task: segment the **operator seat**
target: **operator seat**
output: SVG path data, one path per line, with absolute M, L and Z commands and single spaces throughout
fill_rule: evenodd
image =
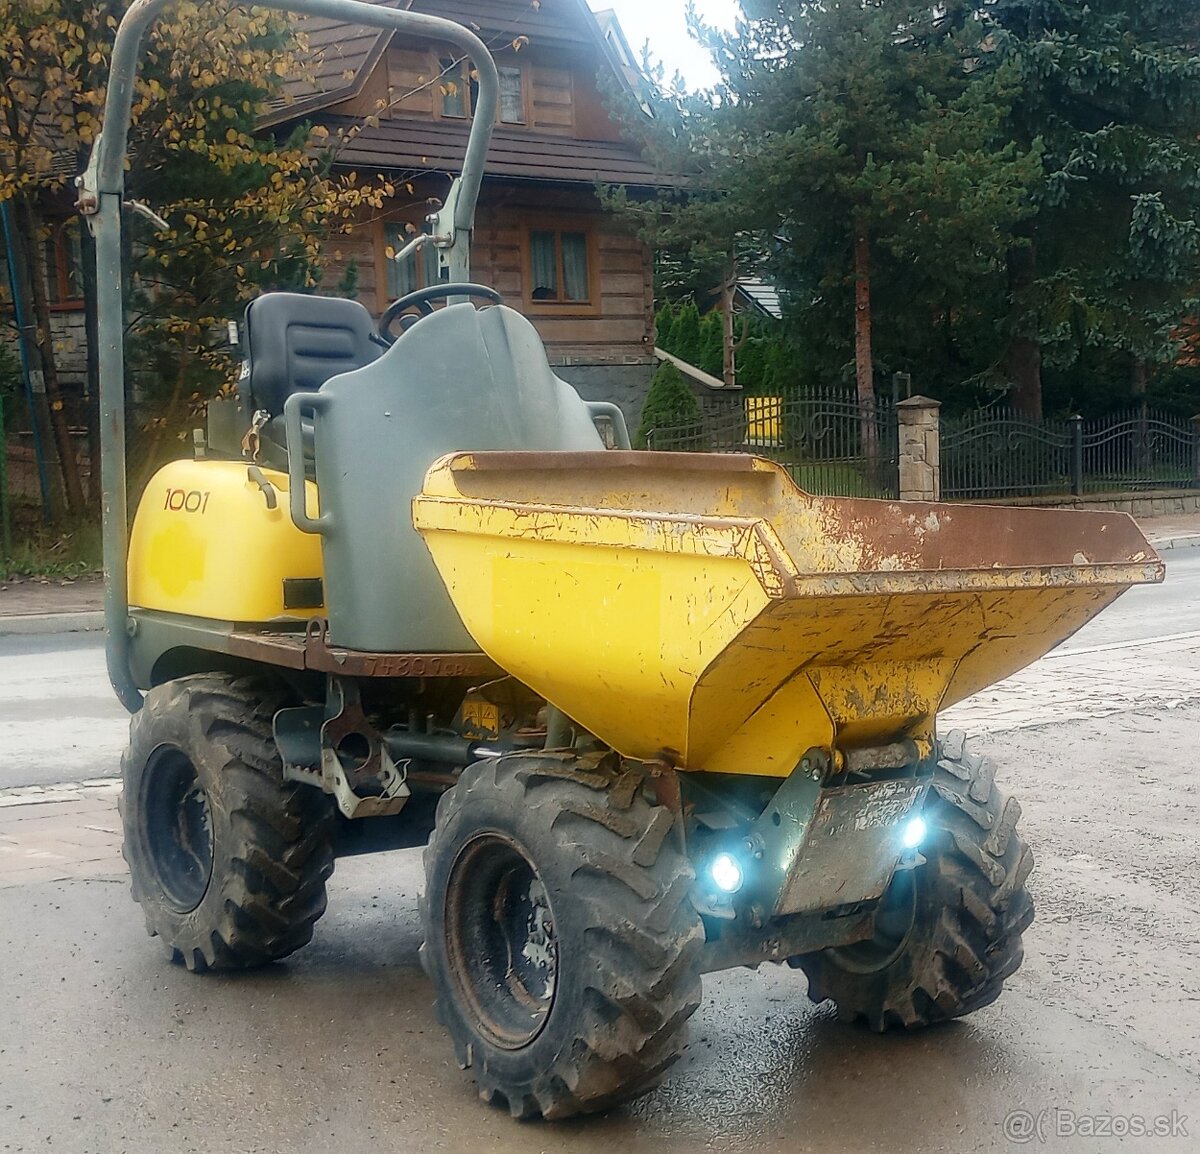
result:
M 252 300 L 245 310 L 242 334 L 245 357 L 238 389 L 240 407 L 244 421 L 254 421 L 259 413 L 268 418 L 259 431 L 259 460 L 268 467 L 287 470 L 287 452 L 283 413 L 286 400 L 293 393 L 315 391 L 332 378 L 364 367 L 375 361 L 386 348 L 375 340 L 375 323 L 365 307 L 355 300 L 274 291 Z M 311 438 L 305 437 L 305 457 L 311 477 Z
M 271 419 L 282 416 L 287 398 L 294 393 L 314 391 L 335 376 L 364 367 L 379 358 L 384 348 L 374 341 L 375 324 L 364 305 L 353 300 L 274 291 L 256 298 L 246 307 L 243 329 L 245 358 L 240 385 L 243 402 L 251 415 L 264 411 Z

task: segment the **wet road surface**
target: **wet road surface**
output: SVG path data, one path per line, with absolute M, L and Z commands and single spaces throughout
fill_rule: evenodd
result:
M 103 639 L 100 634 L 66 634 L 40 637 L 0 637 L 0 784 L 0 788 L 105 777 L 116 774 L 127 734 L 128 716 L 112 695 L 104 668 Z M 1168 580 L 1161 586 L 1135 588 L 1124 595 L 1113 607 L 1062 646 L 1058 653 L 1173 635 L 1185 630 L 1200 630 L 1200 547 L 1168 551 Z
M 160 945 L 146 937 L 112 844 L 74 880 L 0 884 L 0 1151 L 335 1151 L 660 1152 L 724 1151 L 930 1154 L 941 1151 L 1192 1152 L 1200 1148 L 1200 782 L 1196 769 L 1200 700 L 1137 700 L 1144 651 L 1137 646 L 1046 662 L 1043 682 L 1059 692 L 1078 674 L 1071 661 L 1103 659 L 1130 684 L 1128 705 L 1106 716 L 989 732 L 978 744 L 998 758 L 1001 782 L 1024 803 L 1023 829 L 1039 861 L 1030 882 L 1039 914 L 1027 937 L 1027 960 L 997 1003 L 962 1022 L 917 1034 L 880 1036 L 835 1022 L 831 1009 L 808 1004 L 802 974 L 776 967 L 709 976 L 686 1056 L 660 1091 L 610 1116 L 558 1125 L 517 1124 L 477 1100 L 430 1008 L 431 990 L 417 962 L 419 851 L 339 861 L 315 943 L 288 962 L 251 975 L 197 978 L 169 964 Z M 0 652 L 0 786 L 112 773 L 125 728 L 121 715 L 99 715 L 104 692 L 95 639 L 46 639 L 14 669 L 14 638 Z M 1164 589 L 1134 592 L 1066 648 L 1081 651 L 1200 629 L 1200 550 L 1188 550 Z M 1175 668 L 1200 670 L 1200 645 L 1167 648 Z M 115 825 L 110 798 L 93 828 L 98 845 Z M 0 807 L 0 848 L 13 813 Z M 1157 1125 L 1163 1137 L 1127 1136 Z M 40 717 L 42 745 L 29 735 Z M 1126 1137 L 1090 1137 L 1096 1128 Z M 32 805 L 29 820 L 53 805 Z
M 1194 848 L 1200 801 L 1189 745 L 1200 730 L 1200 708 L 1136 715 L 997 736 L 982 743 L 1003 761 L 1006 780 L 1025 801 L 1024 829 L 1039 859 L 1031 884 L 1038 907 L 1025 964 L 999 1002 L 963 1022 L 909 1036 L 875 1036 L 807 1003 L 802 975 L 779 967 L 709 976 L 687 1056 L 661 1091 L 605 1118 L 554 1126 L 514 1123 L 476 1099 L 430 1009 L 430 988 L 417 962 L 419 854 L 410 851 L 340 861 L 314 944 L 287 963 L 248 976 L 197 978 L 174 966 L 145 934 L 115 867 L 106 878 L 0 889 L 0 972 L 5 975 L 0 1053 L 0 1150 L 145 1151 L 574 1151 L 1011 1151 L 1027 1147 L 1006 1137 L 1005 1128 L 1042 1117 L 1049 1141 L 1028 1144 L 1049 1151 L 1194 1151 L 1200 1118 L 1200 868 Z M 1074 1120 L 1115 1114 L 1168 1121 L 1187 1115 L 1192 1135 L 1126 1142 L 1056 1136 Z

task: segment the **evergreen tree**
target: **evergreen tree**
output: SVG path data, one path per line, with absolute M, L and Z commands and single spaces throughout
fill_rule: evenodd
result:
M 669 430 L 678 435 L 681 429 L 686 431 L 699 422 L 701 414 L 699 404 L 676 365 L 669 361 L 664 361 L 655 374 L 645 401 L 635 442 L 636 448 L 659 447 L 650 443 L 652 434 L 658 431 Z
M 725 78 L 717 91 L 700 97 L 665 96 L 658 108 L 649 148 L 662 168 L 691 176 L 687 189 L 633 209 L 659 246 L 711 250 L 752 244 L 797 306 L 797 324 L 812 347 L 811 366 L 852 363 L 852 377 L 866 409 L 873 405 L 879 356 L 876 305 L 888 304 L 886 335 L 934 330 L 943 313 L 973 299 L 980 279 L 995 278 L 1016 226 L 1031 210 L 1028 192 L 1041 176 L 1039 144 L 1020 146 L 1000 138 L 1020 77 L 1015 65 L 980 69 L 984 31 L 967 4 L 929 5 L 897 0 L 831 0 L 819 6 L 795 0 L 742 0 L 743 17 L 729 34 L 694 24 Z
M 1008 258 L 1011 293 L 1007 366 L 1017 405 L 1031 415 L 1042 412 L 1042 369 L 1075 366 L 1093 374 L 1113 356 L 1125 361 L 1134 393 L 1145 391 L 1149 365 L 1171 364 L 1178 358 L 1181 322 L 1194 313 L 1200 272 L 1200 20 L 1194 0 L 1088 0 L 992 0 L 985 8 L 990 34 L 983 60 L 988 70 L 1015 71 L 1020 78 L 1021 98 L 1011 106 L 1009 134 L 1022 144 L 1044 143 L 1045 178 L 1036 191 L 1037 214 L 1026 222 Z

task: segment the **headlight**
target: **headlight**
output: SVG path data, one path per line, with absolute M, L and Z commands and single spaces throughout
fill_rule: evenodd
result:
M 733 855 L 728 853 L 721 853 L 712 859 L 709 869 L 710 876 L 715 886 L 724 893 L 732 895 L 736 893 L 741 889 L 744 882 L 744 872 L 741 865 Z
M 919 847 L 927 836 L 927 823 L 923 818 L 918 816 L 910 820 L 904 828 L 902 839 L 904 849 L 915 849 Z

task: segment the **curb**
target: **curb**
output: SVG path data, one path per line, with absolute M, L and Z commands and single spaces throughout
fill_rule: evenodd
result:
M 1151 546 L 1160 552 L 1175 549 L 1200 547 L 1200 534 L 1191 534 L 1177 537 L 1150 541 Z
M 77 611 L 54 614 L 24 614 L 0 617 L 0 636 L 31 635 L 102 631 L 104 627 L 104 611 Z

